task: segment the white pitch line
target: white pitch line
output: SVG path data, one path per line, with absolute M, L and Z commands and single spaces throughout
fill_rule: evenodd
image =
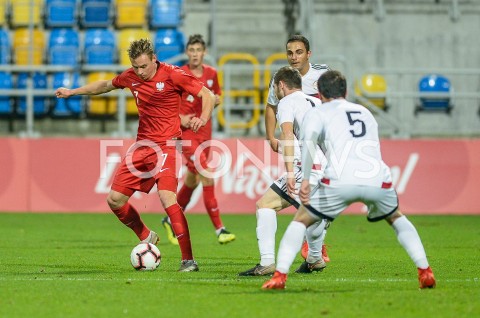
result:
M 250 278 L 242 278 L 232 277 L 231 279 L 219 278 L 218 279 L 212 278 L 161 278 L 157 277 L 139 278 L 128 278 L 124 279 L 115 277 L 116 278 L 87 278 L 65 277 L 37 277 L 16 277 L 14 278 L 0 277 L 0 281 L 106 281 L 145 282 L 149 281 L 170 282 L 177 282 L 181 281 L 190 282 L 224 282 L 228 280 L 231 281 L 246 281 Z M 416 278 L 408 279 L 389 278 L 385 279 L 364 279 L 342 278 L 335 278 L 333 279 L 321 279 L 317 282 L 325 282 L 348 283 L 352 282 L 363 283 L 392 283 L 416 281 Z M 447 283 L 452 282 L 471 282 L 476 283 L 480 282 L 480 278 L 476 277 L 475 278 L 457 279 L 437 279 L 437 282 Z

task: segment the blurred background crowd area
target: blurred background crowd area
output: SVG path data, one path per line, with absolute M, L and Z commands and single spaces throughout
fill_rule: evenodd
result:
M 126 52 L 131 40 L 148 37 L 153 41 L 159 60 L 179 65 L 185 63 L 184 47 L 189 35 L 201 33 L 208 42 L 207 63 L 216 67 L 224 94 L 221 105 L 214 112 L 214 137 L 258 137 L 264 135 L 263 110 L 270 79 L 275 70 L 286 64 L 285 43 L 289 36 L 296 33 L 303 34 L 310 40 L 311 63 L 325 64 L 344 73 L 349 81 L 348 99 L 360 103 L 372 110 L 379 122 L 381 136 L 389 138 L 443 137 L 480 137 L 480 45 L 477 34 L 480 24 L 480 0 L 209 0 L 0 0 L 0 135 L 33 137 L 46 136 L 134 136 L 137 126 L 137 109 L 129 91 L 116 91 L 104 96 L 72 98 L 58 101 L 52 93 L 58 86 L 75 87 L 100 79 L 110 79 L 131 65 Z

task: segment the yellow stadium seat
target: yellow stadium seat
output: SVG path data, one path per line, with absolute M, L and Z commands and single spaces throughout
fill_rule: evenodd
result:
M 6 9 L 7 4 L 7 0 L 0 0 L 0 24 L 1 26 L 5 25 L 6 21 L 5 16 L 6 16 L 7 8 Z
M 376 74 L 364 74 L 360 80 L 355 81 L 354 90 L 356 95 L 363 97 L 369 100 L 373 104 L 378 107 L 382 109 L 386 109 L 386 102 L 387 84 L 386 80 L 382 75 Z
M 147 4 L 147 0 L 116 0 L 116 19 L 115 23 L 118 28 L 129 27 L 143 27 L 147 25 L 146 12 Z
M 150 31 L 136 28 L 129 28 L 127 29 L 123 29 L 118 32 L 118 43 L 120 62 L 121 65 L 130 66 L 131 64 L 127 51 L 132 41 L 137 40 L 142 38 L 146 38 L 151 39 Z
M 89 115 L 98 116 L 103 116 L 107 115 L 109 116 L 114 115 L 117 111 L 117 97 L 92 96 L 89 100 L 87 111 Z M 109 80 L 115 78 L 116 74 L 112 72 L 93 72 L 88 74 L 87 79 L 87 83 L 91 83 L 100 80 Z
M 128 116 L 132 116 L 134 117 L 138 115 L 138 110 L 137 106 L 133 97 L 128 97 L 126 103 L 126 112 Z
M 13 40 L 13 49 L 14 63 L 18 65 L 38 65 L 43 64 L 44 57 L 45 43 L 44 34 L 41 30 L 34 29 L 31 35 L 29 28 L 19 28 L 14 31 Z
M 15 0 L 11 2 L 11 22 L 12 26 L 17 27 L 27 26 L 31 23 L 36 26 L 42 23 L 41 19 L 43 10 L 43 0 Z M 33 2 L 33 8 L 31 7 Z

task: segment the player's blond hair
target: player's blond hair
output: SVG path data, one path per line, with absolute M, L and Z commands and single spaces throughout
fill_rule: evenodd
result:
M 131 59 L 135 59 L 142 55 L 142 54 L 146 54 L 151 60 L 154 54 L 154 50 L 152 42 L 148 39 L 138 39 L 140 40 L 135 40 L 131 42 L 129 47 L 127 51 L 129 56 Z

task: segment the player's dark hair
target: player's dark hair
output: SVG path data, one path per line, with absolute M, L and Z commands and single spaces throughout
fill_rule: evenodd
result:
M 345 78 L 341 72 L 333 70 L 328 70 L 320 76 L 317 83 L 318 91 L 326 98 L 345 98 L 347 89 L 347 83 Z
M 274 82 L 277 86 L 278 85 L 280 81 L 284 82 L 286 86 L 290 89 L 302 89 L 302 78 L 300 72 L 296 69 L 290 66 L 284 66 L 277 71 L 274 77 Z
M 197 44 L 201 44 L 205 50 L 206 46 L 206 44 L 202 36 L 203 35 L 198 34 L 194 34 L 189 37 L 186 46 L 187 49 L 189 45 Z
M 154 54 L 154 50 L 152 42 L 148 39 L 138 39 L 140 40 L 135 40 L 131 42 L 129 47 L 127 51 L 129 56 L 131 59 L 135 59 L 144 54 L 148 55 L 148 56 L 151 60 Z
M 310 49 L 309 40 L 305 37 L 302 35 L 297 34 L 292 36 L 287 40 L 286 46 L 287 45 L 292 42 L 302 42 L 304 45 L 307 52 L 311 50 Z

